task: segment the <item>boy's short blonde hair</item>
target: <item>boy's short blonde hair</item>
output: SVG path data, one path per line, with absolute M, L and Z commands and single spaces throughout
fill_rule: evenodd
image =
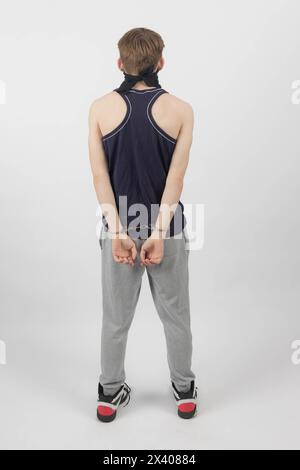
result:
M 127 73 L 136 75 L 151 66 L 155 67 L 160 59 L 162 55 L 164 44 L 162 37 L 157 33 L 147 28 L 134 28 L 125 33 L 119 41 L 118 46 L 120 54 L 120 57 L 124 65 L 125 71 Z

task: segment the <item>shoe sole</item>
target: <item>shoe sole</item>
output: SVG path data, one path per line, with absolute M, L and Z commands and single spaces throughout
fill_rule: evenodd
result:
M 97 411 L 97 417 L 99 421 L 107 423 L 107 422 L 111 422 L 116 418 L 117 412 L 117 411 L 110 415 L 104 415 L 100 414 L 98 410 Z
M 197 407 L 195 407 L 193 411 L 189 412 L 182 412 L 179 408 L 178 411 L 178 416 L 181 418 L 186 419 L 190 419 L 194 417 L 196 413 L 197 409 Z

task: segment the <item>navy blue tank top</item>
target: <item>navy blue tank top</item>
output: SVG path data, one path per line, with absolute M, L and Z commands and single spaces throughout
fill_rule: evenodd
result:
M 120 94 L 125 101 L 127 108 L 126 115 L 120 124 L 113 130 L 102 137 L 102 141 L 108 164 L 110 178 L 121 222 L 133 238 L 147 238 L 150 234 L 156 220 L 172 157 L 177 141 L 169 135 L 155 122 L 151 112 L 152 107 L 157 98 L 168 91 L 160 88 L 140 90 L 131 89 Z M 183 212 L 183 206 L 180 201 L 169 228 L 167 236 L 173 236 L 181 232 L 185 225 L 185 218 Z

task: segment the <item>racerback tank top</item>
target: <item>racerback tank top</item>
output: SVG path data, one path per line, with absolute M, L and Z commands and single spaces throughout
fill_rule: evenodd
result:
M 127 228 L 130 235 L 132 231 L 138 234 L 136 238 L 147 238 L 151 232 L 151 228 L 155 224 L 170 165 L 177 140 L 168 135 L 155 121 L 151 112 L 153 104 L 161 95 L 168 92 L 161 88 L 140 90 L 131 89 L 118 94 L 125 100 L 127 108 L 126 115 L 120 124 L 113 130 L 102 137 L 103 148 L 107 159 L 110 179 L 122 225 Z M 167 236 L 173 236 L 181 232 L 185 225 L 185 218 L 183 212 L 183 206 L 180 201 L 169 228 Z

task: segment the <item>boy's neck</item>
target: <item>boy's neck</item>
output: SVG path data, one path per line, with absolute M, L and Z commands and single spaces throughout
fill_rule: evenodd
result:
M 139 81 L 141 82 L 137 82 L 132 88 L 132 89 L 139 90 L 155 89 L 157 87 L 150 87 L 146 85 L 144 81 Z

